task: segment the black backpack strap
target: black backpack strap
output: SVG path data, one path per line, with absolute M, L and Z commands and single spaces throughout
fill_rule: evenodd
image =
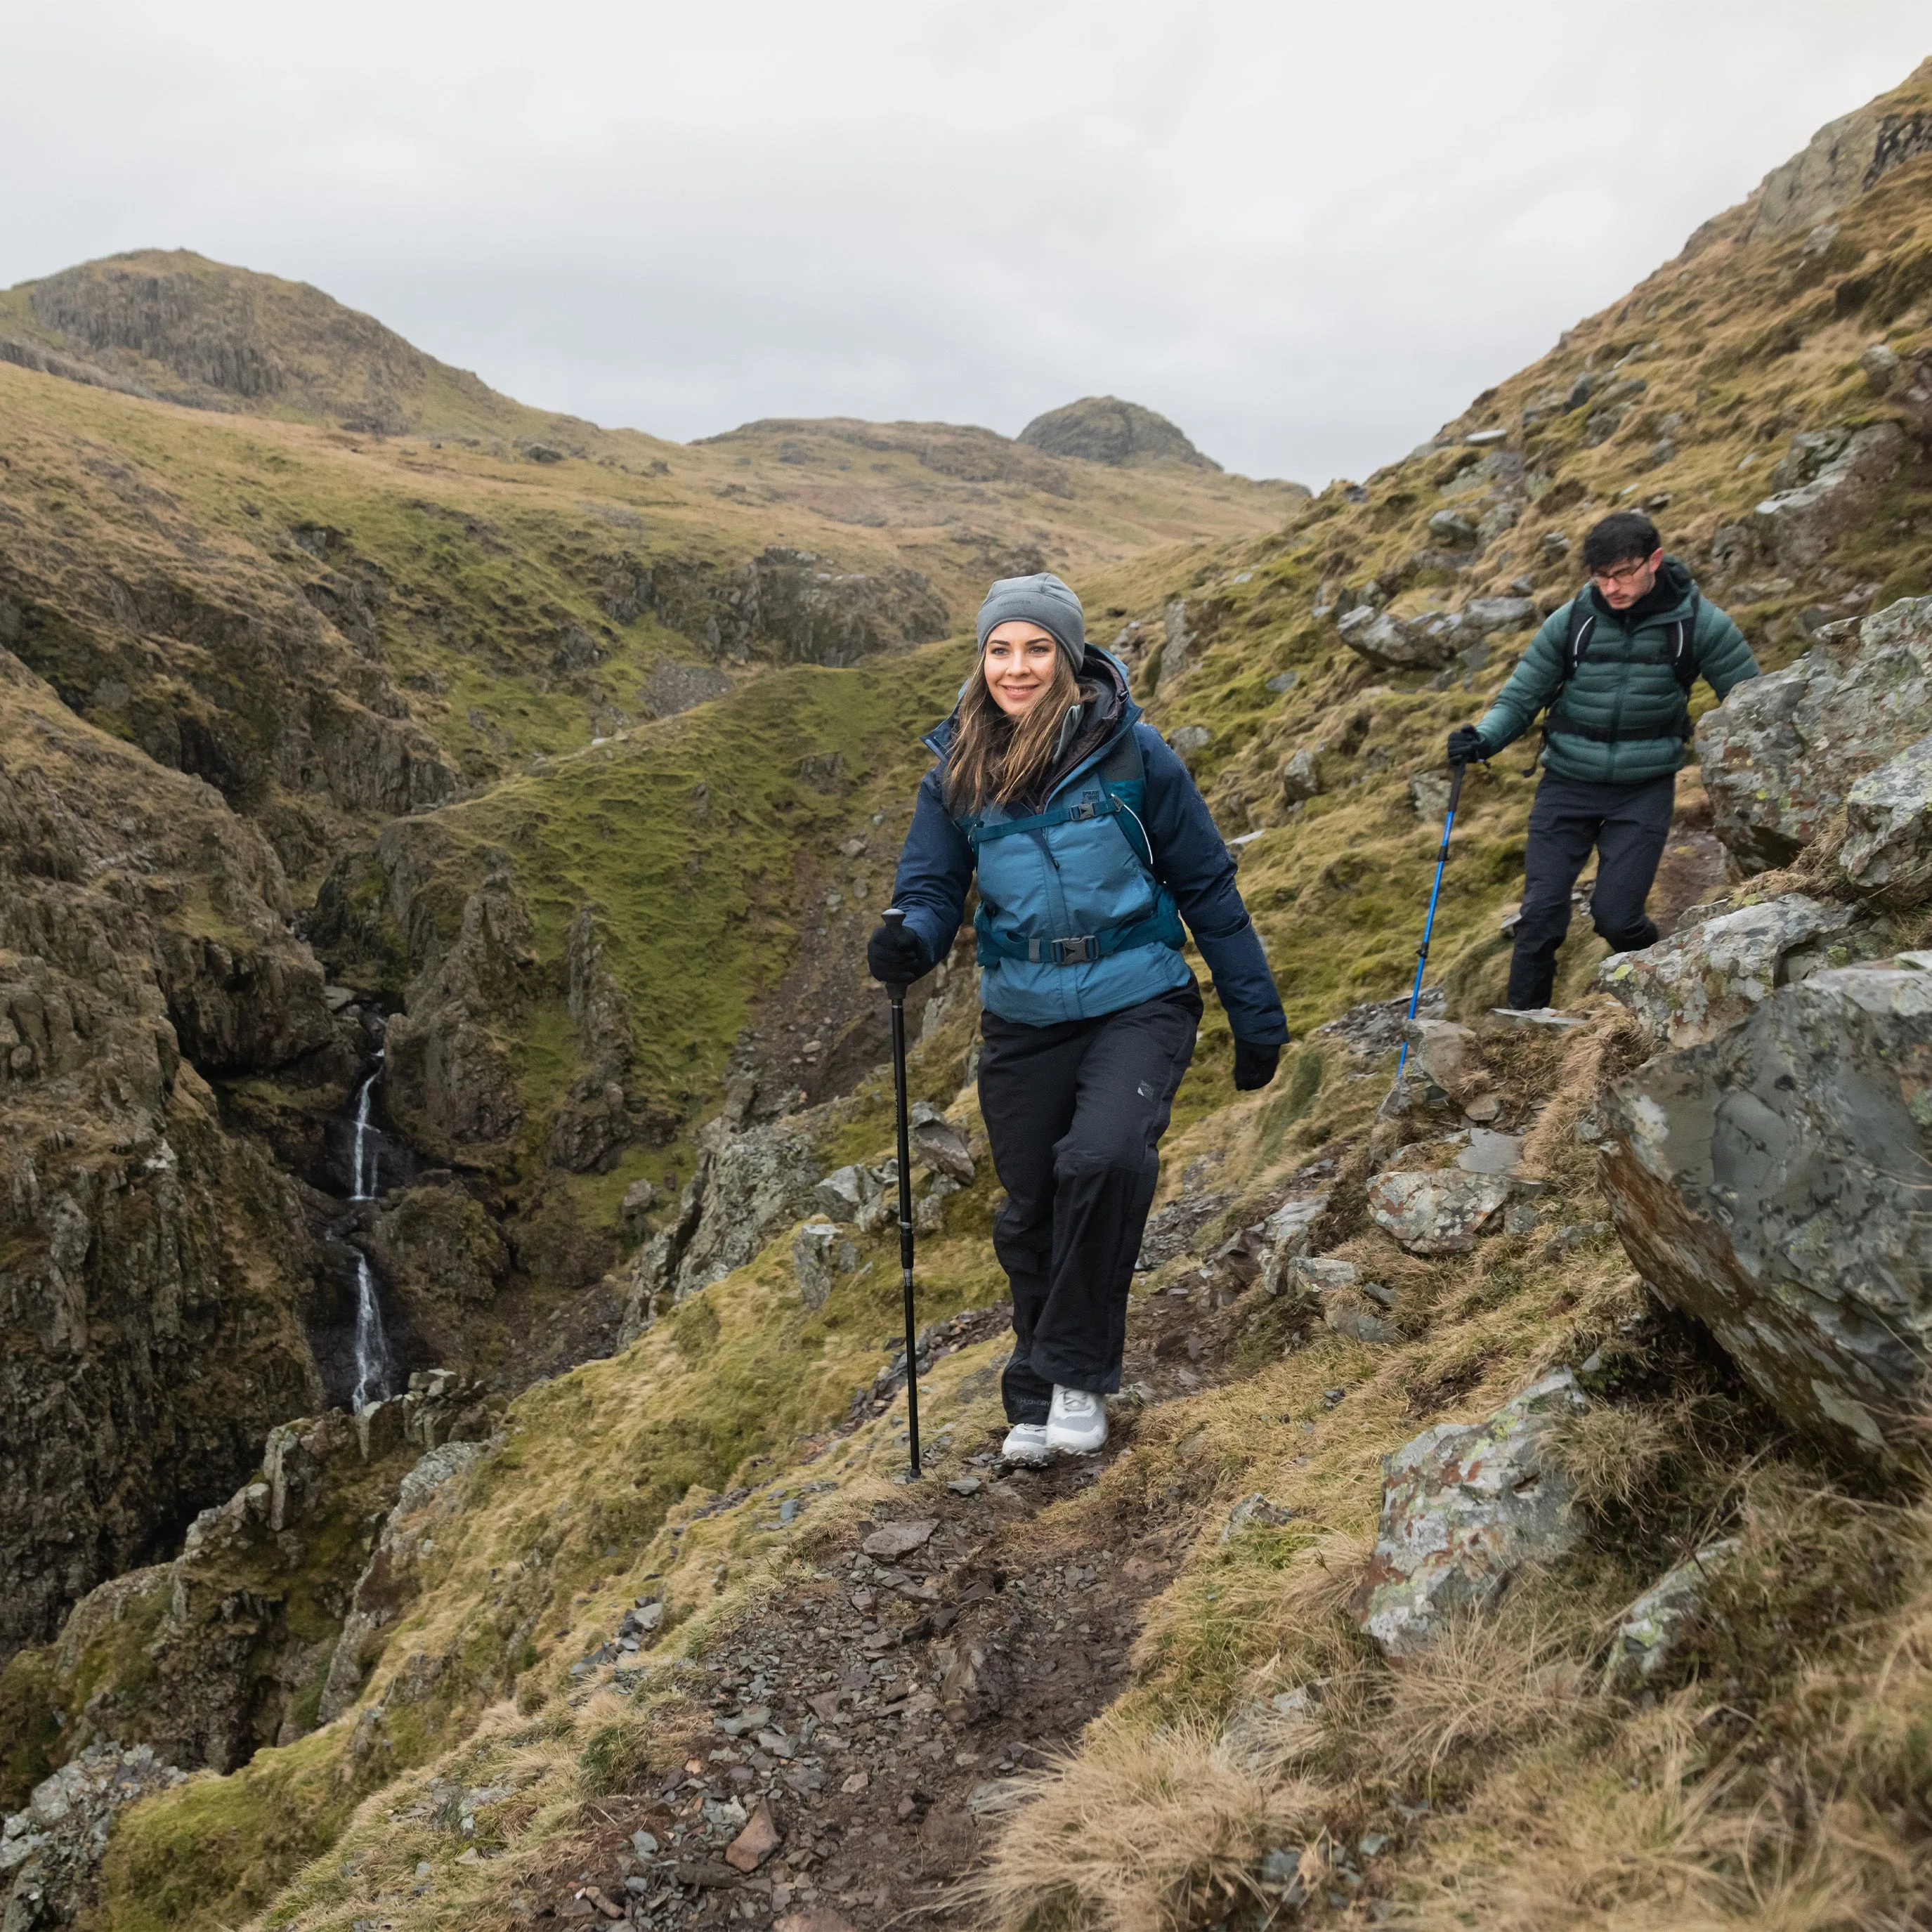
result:
M 1540 745 L 1537 758 L 1523 771 L 1522 776 L 1533 776 L 1550 736 L 1550 721 L 1560 705 L 1569 682 L 1574 679 L 1587 650 L 1598 622 L 1597 614 L 1587 603 L 1587 586 L 1570 601 L 1558 683 L 1545 704 L 1541 721 Z
M 1688 699 L 1700 671 L 1696 657 L 1696 633 L 1700 613 L 1699 594 L 1694 590 L 1688 614 L 1676 624 L 1672 659 L 1674 675 Z

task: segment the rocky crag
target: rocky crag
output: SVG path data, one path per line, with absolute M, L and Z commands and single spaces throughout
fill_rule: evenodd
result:
M 330 970 L 396 1008 L 392 1114 L 434 1166 L 372 1208 L 368 1238 L 494 1387 L 419 1390 L 391 1442 L 305 1424 L 160 1570 L 98 1591 L 1 1677 L 14 1910 L 80 1923 L 210 1927 L 556 1922 L 869 1928 L 926 1916 L 1117 1928 L 1372 1922 L 1504 1926 L 1910 1923 L 1923 1908 L 1918 1713 L 1931 1566 L 1916 1440 L 1924 1288 L 1912 1239 L 1927 1184 L 1928 70 L 1822 137 L 1604 315 L 1572 332 L 1402 462 L 1304 506 L 1287 527 L 1083 577 L 1095 634 L 1117 641 L 1239 855 L 1301 1042 L 1258 1095 L 1236 1096 L 1218 1013 L 1182 1092 L 1132 1309 L 1129 1385 L 1104 1459 L 1042 1477 L 996 1463 L 996 1199 L 970 1082 L 975 1004 L 961 962 L 920 989 L 915 1154 L 925 1324 L 910 1363 L 896 1325 L 889 1098 L 858 952 L 904 823 L 915 727 L 944 709 L 957 645 L 770 668 L 713 702 L 398 820 L 335 862 L 308 924 Z M 1579 932 L 1561 966 L 1561 1010 L 1526 1020 L 1493 1012 L 1529 788 L 1511 757 L 1472 782 L 1411 1078 L 1390 1090 L 1448 726 L 1474 714 L 1572 587 L 1580 530 L 1631 501 L 1651 506 L 1773 674 L 1715 710 L 1703 701 L 1649 954 L 1609 960 Z M 224 1081 L 236 1138 L 299 1140 L 292 1074 Z M 962 467 L 1072 460 L 900 427 L 878 434 Z M 754 425 L 800 458 L 863 446 L 852 425 Z M 928 1478 L 898 1480 L 919 1376 Z

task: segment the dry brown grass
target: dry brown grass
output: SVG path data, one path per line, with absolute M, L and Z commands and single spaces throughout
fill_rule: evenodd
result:
M 1267 1850 L 1298 1844 L 1318 1828 L 1322 1792 L 1302 1780 L 1279 1780 L 1246 1762 L 1210 1726 L 1195 1723 L 1137 1736 L 1119 1727 L 1104 1729 L 1078 1756 L 1062 1760 L 1034 1778 L 1030 1798 L 1000 1837 L 987 1869 L 972 1889 L 976 1902 L 998 1923 L 1048 1922 L 1084 1932 L 1178 1932 L 1246 1899 L 1258 1899 L 1252 1870 Z

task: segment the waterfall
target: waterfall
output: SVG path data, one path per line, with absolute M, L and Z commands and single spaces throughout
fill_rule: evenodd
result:
M 352 1412 L 382 1399 L 387 1393 L 391 1371 L 389 1352 L 372 1268 L 359 1246 L 355 1250 L 357 1300 L 354 1339 L 356 1379 L 350 1403 Z M 352 1203 L 372 1201 L 377 1173 L 370 1122 L 373 1090 L 382 1072 L 382 1054 L 379 1050 L 375 1064 L 363 1081 L 357 1099 L 352 1154 Z

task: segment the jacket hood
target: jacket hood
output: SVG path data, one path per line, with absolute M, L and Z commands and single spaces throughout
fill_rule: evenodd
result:
M 1670 620 L 1684 615 L 1697 586 L 1688 567 L 1673 554 L 1666 554 L 1653 588 L 1623 612 L 1612 610 L 1593 582 L 1586 588 L 1590 606 L 1600 616 L 1608 616 L 1627 626 L 1654 620 Z

